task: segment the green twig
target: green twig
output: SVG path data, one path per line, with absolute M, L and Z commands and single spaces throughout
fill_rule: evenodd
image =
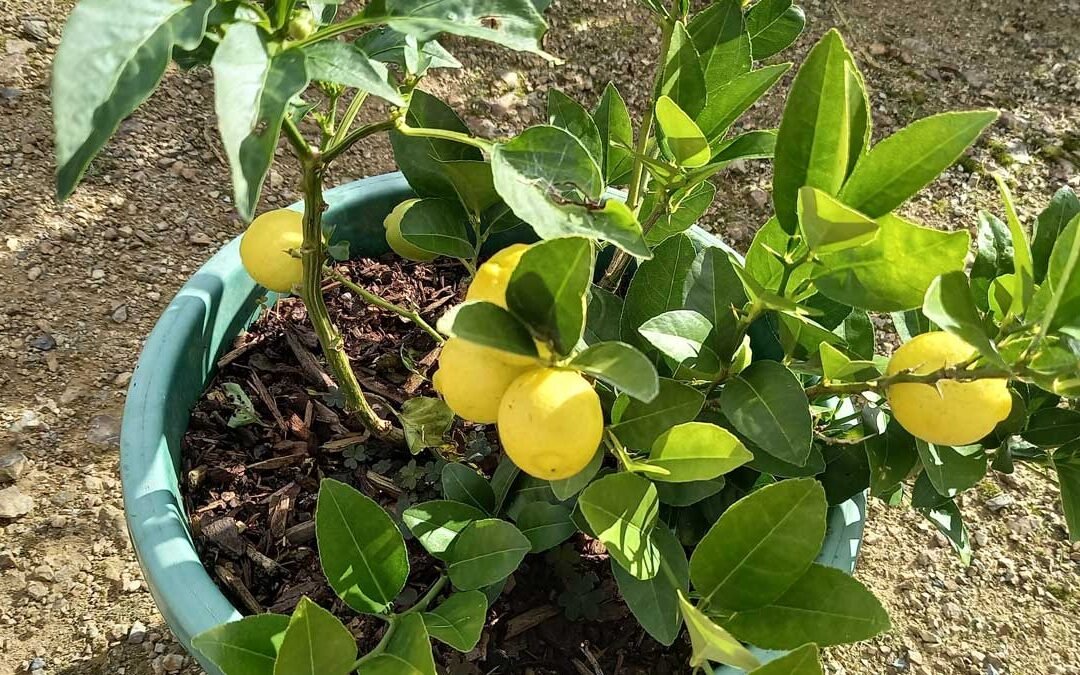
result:
M 448 577 L 444 572 L 438 579 L 418 601 L 402 614 L 408 614 L 426 611 L 431 603 L 445 587 L 448 581 Z
M 1016 376 L 1012 371 L 998 368 L 988 367 L 972 369 L 960 365 L 938 369 L 930 373 L 920 374 L 907 370 L 861 382 L 832 384 L 823 383 L 812 386 L 806 389 L 807 398 L 814 399 L 825 395 L 846 394 L 856 394 L 868 391 L 884 392 L 890 386 L 896 384 L 924 384 L 931 385 L 943 380 L 949 380 L 959 382 L 969 382 L 982 379 L 1006 379 Z
M 329 276 L 339 282 L 351 291 L 362 297 L 368 303 L 402 317 L 414 323 L 428 334 L 440 344 L 444 342 L 445 338 L 429 325 L 415 309 L 410 310 L 390 302 L 357 284 L 349 279 L 337 269 L 326 266 L 325 270 Z
M 363 664 L 384 652 L 397 627 L 397 618 L 393 616 L 388 617 L 389 624 L 385 633 L 377 646 L 368 653 L 356 660 L 349 671 L 351 673 L 359 670 Z
M 345 152 L 353 145 L 357 142 L 371 135 L 385 131 L 391 131 L 394 127 L 394 122 L 390 120 L 385 120 L 362 126 L 343 136 L 340 141 L 332 141 L 327 150 L 323 156 L 324 163 L 329 163 Z
M 460 132 L 436 128 L 422 128 L 412 127 L 407 124 L 404 116 L 399 116 L 396 123 L 396 130 L 404 136 L 433 138 L 452 141 L 475 147 L 486 153 L 490 154 L 495 146 L 493 142 Z
M 340 145 L 354 122 L 368 96 L 368 92 L 361 90 L 357 90 L 354 94 L 335 132 L 330 141 L 329 147 L 331 148 Z

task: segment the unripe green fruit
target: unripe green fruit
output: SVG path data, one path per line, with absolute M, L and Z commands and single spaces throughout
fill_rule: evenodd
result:
M 288 34 L 291 39 L 296 40 L 301 40 L 306 38 L 312 34 L 317 28 L 317 24 L 314 16 L 310 10 L 306 9 L 301 9 L 294 13 L 288 25 Z
M 399 203 L 384 220 L 384 227 L 386 231 L 386 239 L 392 250 L 403 258 L 416 261 L 427 262 L 435 259 L 438 255 L 413 245 L 404 239 L 401 232 L 401 223 L 408 209 L 421 200 L 411 199 Z

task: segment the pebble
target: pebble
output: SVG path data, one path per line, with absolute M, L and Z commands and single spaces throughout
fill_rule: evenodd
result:
M 54 337 L 48 333 L 44 333 L 30 340 L 30 345 L 31 347 L 40 351 L 49 351 L 56 347 L 57 343 Z
M 136 620 L 131 626 L 126 639 L 127 643 L 132 644 L 139 644 L 143 643 L 147 636 L 147 627 L 140 621 Z
M 91 278 L 94 280 L 100 280 L 105 278 L 106 272 L 102 269 L 94 269 L 91 273 Z
M 1000 511 L 1005 508 L 1014 504 L 1015 502 L 1014 498 L 1009 493 L 1001 493 L 985 501 L 985 504 L 991 511 L 996 512 Z
M 34 508 L 34 503 L 33 498 L 23 493 L 17 486 L 13 486 L 0 490 L 0 519 L 15 519 L 28 513 Z
M 33 266 L 28 270 L 27 275 L 27 279 L 30 281 L 35 281 L 41 277 L 43 273 L 43 269 L 39 266 Z
M 22 452 L 13 450 L 0 455 L 0 482 L 13 482 L 19 479 L 23 474 L 28 463 L 27 458 Z
M 198 245 L 209 245 L 213 243 L 213 240 L 205 233 L 196 231 L 191 233 L 189 236 L 190 243 Z
M 123 323 L 128 320 L 129 316 L 127 305 L 119 305 L 111 314 L 112 321 L 119 323 Z
M 161 664 L 166 672 L 177 672 L 184 666 L 184 656 L 179 654 L 165 654 L 162 658 Z
M 89 428 L 85 439 L 89 442 L 98 445 L 111 445 L 118 446 L 121 423 L 120 419 L 115 416 L 107 414 L 99 414 L 94 416 L 90 419 Z

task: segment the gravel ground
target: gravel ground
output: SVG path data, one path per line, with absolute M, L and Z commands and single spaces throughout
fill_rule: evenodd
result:
M 0 489 L 0 537 L 0 675 L 29 672 L 54 675 L 198 673 L 160 621 L 125 536 L 117 470 L 117 436 L 125 389 L 144 337 L 183 280 L 242 227 L 231 208 L 227 173 L 213 126 L 209 73 L 170 73 L 150 104 L 125 122 L 72 200 L 59 206 L 51 198 L 52 151 L 48 91 L 49 68 L 70 0 L 6 0 L 0 6 Z M 798 61 L 815 38 L 834 24 L 844 31 L 871 83 L 877 138 L 920 116 L 958 107 L 997 107 L 1004 115 L 966 160 L 919 196 L 909 207 L 910 214 L 943 229 L 971 228 L 978 208 L 999 208 L 986 173 L 1005 170 L 1016 184 L 1022 217 L 1029 218 L 1062 184 L 1080 185 L 1080 2 L 1076 0 L 953 0 L 914 4 L 885 0 L 808 0 L 809 33 L 786 57 Z M 1080 547 L 1067 544 L 1053 478 L 1024 469 L 1013 476 L 990 476 L 962 501 L 975 545 L 974 563 L 964 568 L 916 514 L 873 504 L 859 576 L 884 600 L 893 618 L 893 631 L 873 642 L 828 652 L 829 673 L 1080 674 Z M 647 90 L 658 41 L 636 6 L 624 0 L 580 4 L 563 0 L 552 10 L 550 50 L 569 60 L 563 67 L 456 40 L 451 44 L 468 69 L 430 82 L 484 135 L 505 135 L 541 118 L 545 89 L 556 86 L 592 104 L 608 78 L 617 81 L 636 110 Z M 768 216 L 768 168 L 749 163 L 725 174 L 708 224 L 739 247 Z M 393 169 L 388 145 L 380 138 L 353 153 L 332 178 L 336 183 Z M 282 206 L 296 198 L 293 167 L 282 161 L 272 173 L 264 207 Z M 782 98 L 775 91 L 751 115 L 753 126 L 775 125 Z

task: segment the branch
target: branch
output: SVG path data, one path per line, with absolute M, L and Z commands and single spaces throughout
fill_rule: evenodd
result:
M 1009 379 L 1015 375 L 1012 371 L 989 367 L 969 369 L 962 365 L 940 369 L 926 374 L 917 374 L 909 370 L 861 382 L 833 384 L 817 384 L 806 389 L 807 398 L 813 399 L 824 395 L 839 394 L 855 394 L 867 391 L 883 392 L 890 386 L 896 384 L 934 384 L 942 380 L 949 380 L 959 382 L 968 382 L 983 379 Z
M 475 147 L 488 154 L 492 153 L 495 143 L 467 134 L 450 130 L 435 128 L 423 128 L 411 127 L 405 122 L 405 118 L 402 116 L 397 119 L 396 130 L 404 136 L 434 138 L 452 141 Z
M 398 315 L 414 323 L 441 344 L 445 342 L 445 338 L 429 325 L 416 310 L 409 310 L 388 301 L 357 284 L 349 279 L 337 269 L 327 267 L 325 271 L 332 278 L 338 281 L 347 288 L 361 297 L 370 304 Z
M 324 163 L 329 163 L 349 149 L 353 145 L 357 142 L 371 135 L 385 131 L 391 131 L 394 127 L 394 122 L 390 120 L 368 124 L 360 127 L 342 137 L 340 141 L 332 142 L 324 154 L 323 159 Z

